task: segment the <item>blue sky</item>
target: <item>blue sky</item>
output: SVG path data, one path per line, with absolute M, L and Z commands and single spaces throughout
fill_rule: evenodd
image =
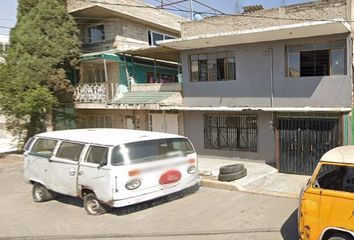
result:
M 0 35 L 8 35 L 10 30 L 2 27 L 14 27 L 16 20 L 16 16 L 17 0 L 1 0 L 0 17 Z M 209 5 L 222 11 L 226 13 L 233 13 L 235 8 L 235 4 L 237 0 L 197 0 Z M 258 4 L 262 4 L 266 8 L 270 8 L 278 6 L 281 4 L 282 0 L 238 0 L 240 7 L 241 6 Z M 293 4 L 303 2 L 308 2 L 308 0 L 286 0 L 286 5 Z M 158 5 L 161 0 L 144 0 L 148 3 L 154 5 Z M 201 7 L 196 3 L 194 3 L 195 11 L 206 11 L 206 9 Z M 185 8 L 190 5 L 184 4 L 177 5 L 178 8 Z M 173 0 L 164 0 L 164 2 L 170 2 Z

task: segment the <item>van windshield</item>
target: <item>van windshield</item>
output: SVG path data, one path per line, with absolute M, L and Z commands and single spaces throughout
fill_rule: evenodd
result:
M 141 163 L 175 157 L 180 156 L 185 156 L 195 152 L 191 144 L 187 139 L 183 138 L 172 138 L 168 139 L 162 139 L 143 141 L 125 144 L 123 145 L 117 146 L 113 149 L 112 156 L 112 165 L 116 166 L 121 165 L 125 165 Z

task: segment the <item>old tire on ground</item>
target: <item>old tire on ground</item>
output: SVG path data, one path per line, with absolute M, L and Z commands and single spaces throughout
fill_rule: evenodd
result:
M 44 202 L 50 200 L 54 198 L 52 193 L 44 186 L 38 183 L 34 183 L 33 185 L 32 192 L 32 196 L 34 201 L 37 202 Z
M 238 172 L 231 173 L 225 174 L 219 174 L 218 179 L 220 181 L 232 181 L 245 177 L 247 174 L 247 169 L 244 168 L 244 169 Z
M 101 203 L 97 198 L 94 193 L 89 193 L 84 196 L 83 201 L 84 207 L 86 211 L 89 215 L 101 215 L 109 211 L 110 209 L 109 207 Z
M 244 169 L 244 164 L 231 164 L 233 165 L 228 165 L 220 167 L 219 173 L 222 174 L 227 174 L 232 173 L 239 172 Z
M 328 240 L 354 240 L 354 238 L 348 234 L 342 233 L 337 233 L 333 234 L 330 238 L 329 236 Z

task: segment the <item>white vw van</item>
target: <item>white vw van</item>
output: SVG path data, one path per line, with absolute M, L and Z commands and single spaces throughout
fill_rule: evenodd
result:
M 57 131 L 38 134 L 28 141 L 25 147 L 24 158 L 24 170 L 25 180 L 33 185 L 32 193 L 34 201 L 39 202 L 50 200 L 57 193 L 83 198 L 84 206 L 88 214 L 95 215 L 104 213 L 111 207 L 120 207 L 142 202 L 177 192 L 195 186 L 198 182 L 197 155 L 190 141 L 183 136 L 153 132 L 119 129 L 82 129 L 76 130 Z

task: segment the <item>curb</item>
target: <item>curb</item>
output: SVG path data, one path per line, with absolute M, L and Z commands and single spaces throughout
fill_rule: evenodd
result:
M 239 186 L 236 185 L 238 184 L 227 182 L 223 182 L 215 180 L 209 179 L 201 178 L 200 182 L 203 187 L 219 189 L 232 191 L 236 191 L 254 194 L 269 195 L 267 196 L 281 197 L 293 199 L 297 199 L 299 198 L 299 194 L 295 193 L 287 192 L 265 191 L 261 190 L 252 190 Z

